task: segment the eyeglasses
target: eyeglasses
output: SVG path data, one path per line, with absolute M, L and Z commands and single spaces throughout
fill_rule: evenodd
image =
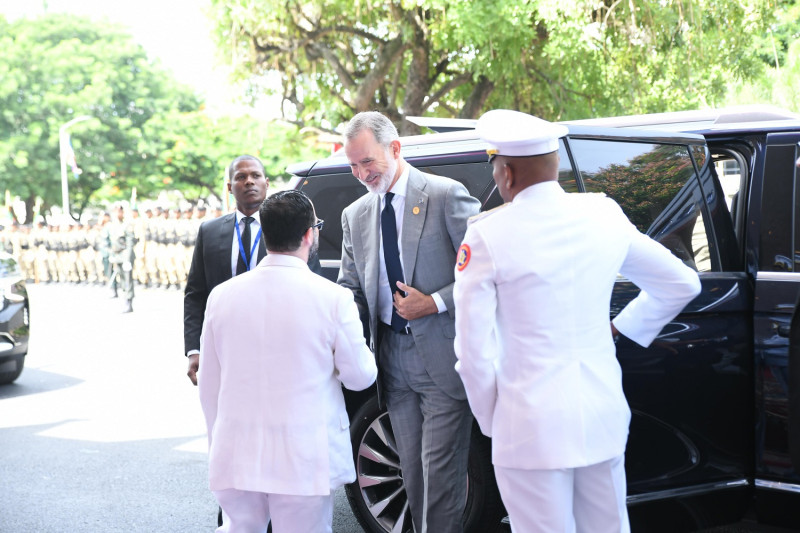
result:
M 321 231 L 324 225 L 324 220 L 320 219 L 318 219 L 318 222 L 310 227 L 312 228 L 316 228 L 320 230 Z
M 498 150 L 494 149 L 487 149 L 488 161 L 488 163 L 492 163 L 493 159 L 498 155 Z

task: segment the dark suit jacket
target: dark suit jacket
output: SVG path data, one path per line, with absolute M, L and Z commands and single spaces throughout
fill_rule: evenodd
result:
M 235 212 L 201 223 L 196 240 L 192 261 L 184 293 L 184 356 L 190 350 L 200 350 L 200 340 L 207 298 L 213 288 L 232 277 L 231 264 L 232 247 L 235 221 Z M 309 260 L 309 268 L 319 275 L 321 268 L 318 257 L 315 253 Z M 263 237 L 259 241 L 258 262 L 267 254 Z

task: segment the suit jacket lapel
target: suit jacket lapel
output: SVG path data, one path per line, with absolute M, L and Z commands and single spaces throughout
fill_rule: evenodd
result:
M 217 228 L 216 242 L 219 247 L 221 260 L 217 262 L 222 270 L 220 273 L 223 279 L 228 279 L 232 276 L 230 259 L 233 251 L 233 232 L 235 232 L 235 213 L 231 213 L 221 217 L 221 222 Z
M 425 222 L 428 203 L 428 196 L 424 191 L 427 184 L 422 173 L 412 166 L 410 170 L 404 210 L 401 242 L 402 250 L 403 270 L 406 283 L 411 284 L 413 279 L 414 271 L 416 264 L 420 239 Z

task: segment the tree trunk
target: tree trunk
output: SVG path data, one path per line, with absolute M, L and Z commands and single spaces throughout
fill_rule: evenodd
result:
M 33 219 L 33 211 L 35 203 L 35 195 L 31 194 L 25 200 L 25 209 L 26 215 L 25 224 L 32 224 L 36 222 Z
M 430 85 L 428 74 L 429 59 L 428 55 L 427 44 L 422 47 L 415 48 L 412 53 L 412 60 L 409 66 L 408 74 L 408 78 L 402 110 L 403 116 L 420 116 L 423 112 L 422 108 L 425 96 L 429 93 Z M 401 125 L 401 135 L 419 134 L 420 128 L 409 121 L 404 120 Z
M 459 113 L 458 118 L 473 119 L 477 118 L 481 112 L 486 101 L 494 88 L 494 83 L 484 76 L 480 76 L 478 81 L 473 88 L 472 92 Z
M 412 50 L 412 58 L 408 68 L 407 83 L 402 109 L 402 116 L 420 116 L 423 112 L 423 103 L 430 90 L 431 82 L 429 74 L 430 60 L 429 43 L 424 28 L 418 23 L 414 23 L 414 46 Z M 400 128 L 400 135 L 414 135 L 420 133 L 420 127 L 404 119 Z
M 383 83 L 394 63 L 401 58 L 404 51 L 404 46 L 402 42 L 402 37 L 399 36 L 380 47 L 378 57 L 372 70 L 365 77 L 360 85 L 354 101 L 353 106 L 356 112 L 368 111 L 374 109 L 375 94 L 378 89 Z

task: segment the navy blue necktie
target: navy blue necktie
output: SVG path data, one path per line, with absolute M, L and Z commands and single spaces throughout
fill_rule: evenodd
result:
M 252 259 L 249 255 L 251 251 L 251 230 L 250 225 L 255 218 L 247 216 L 249 217 L 244 217 L 245 227 L 242 233 L 241 238 L 242 246 L 247 257 L 247 262 L 242 256 L 241 249 L 237 262 L 236 275 L 242 274 L 248 270 L 248 265 Z
M 402 267 L 399 252 L 396 219 L 394 210 L 391 203 L 394 193 L 387 192 L 385 196 L 385 206 L 381 214 L 381 229 L 386 270 L 389 283 L 393 297 L 398 289 L 396 285 L 398 281 L 404 281 Z M 396 332 L 403 331 L 409 322 L 397 314 L 396 309 L 392 306 L 391 327 Z

